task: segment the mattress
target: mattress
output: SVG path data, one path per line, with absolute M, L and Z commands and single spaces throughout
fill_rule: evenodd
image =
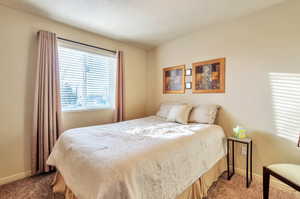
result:
M 222 158 L 226 155 L 225 136 L 222 128 L 216 125 L 194 124 L 182 125 L 177 123 L 169 122 L 155 116 L 151 116 L 145 118 L 112 124 L 88 127 L 68 130 L 61 135 L 54 148 L 47 162 L 49 165 L 56 166 L 63 178 L 66 184 L 79 199 L 106 199 L 110 198 L 119 199 L 134 199 L 138 198 L 145 199 L 156 199 L 160 198 L 167 199 L 174 199 L 192 184 Z

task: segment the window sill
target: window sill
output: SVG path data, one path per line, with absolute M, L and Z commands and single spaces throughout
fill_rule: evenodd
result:
M 105 110 L 111 110 L 111 111 L 115 109 L 111 107 L 104 107 L 102 108 L 96 108 L 84 109 L 70 110 L 65 110 L 61 112 L 63 113 L 67 113 L 82 112 L 91 112 Z

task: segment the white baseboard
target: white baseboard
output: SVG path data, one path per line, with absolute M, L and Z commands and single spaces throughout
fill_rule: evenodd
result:
M 297 191 L 287 185 L 276 179 L 272 177 L 271 176 L 270 182 L 270 186 L 271 186 L 278 189 L 289 192 L 293 192 L 295 194 L 300 194 L 298 193 L 297 192 Z M 253 173 L 253 180 L 255 180 L 261 183 L 263 182 L 263 176 L 259 174 Z M 246 176 L 246 171 L 245 169 L 235 168 L 236 173 L 243 176 Z
M 9 176 L 1 178 L 0 179 L 0 185 L 6 184 L 14 181 L 22 179 L 26 177 L 31 176 L 31 171 L 26 171 L 22 172 Z

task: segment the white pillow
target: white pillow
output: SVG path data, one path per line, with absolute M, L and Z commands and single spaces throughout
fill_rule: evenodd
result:
M 203 123 L 206 124 L 214 124 L 219 107 L 218 105 L 199 105 L 195 107 L 194 107 L 191 112 L 189 120 L 189 122 Z
M 166 119 L 168 117 L 169 113 L 173 106 L 178 105 L 180 104 L 178 103 L 164 103 L 160 105 L 160 109 L 159 110 L 156 114 L 156 116 L 158 116 Z
M 174 105 L 169 112 L 167 119 L 167 121 L 176 122 L 183 124 L 187 124 L 188 122 L 189 115 L 191 111 L 192 107 L 192 106 L 184 104 L 180 105 Z

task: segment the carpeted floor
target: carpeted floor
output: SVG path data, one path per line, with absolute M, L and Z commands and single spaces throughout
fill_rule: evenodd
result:
M 51 182 L 53 178 L 53 174 L 44 175 L 28 178 L 21 180 L 8 184 L 0 186 L 0 199 L 63 199 L 64 197 L 59 194 L 52 194 L 51 187 Z M 262 199 L 262 184 L 254 181 L 249 189 L 245 188 L 245 180 L 243 176 L 236 175 L 228 182 L 224 174 L 210 189 L 208 199 Z M 271 188 L 270 193 L 270 199 L 296 199 L 296 193 L 285 192 L 277 189 Z

